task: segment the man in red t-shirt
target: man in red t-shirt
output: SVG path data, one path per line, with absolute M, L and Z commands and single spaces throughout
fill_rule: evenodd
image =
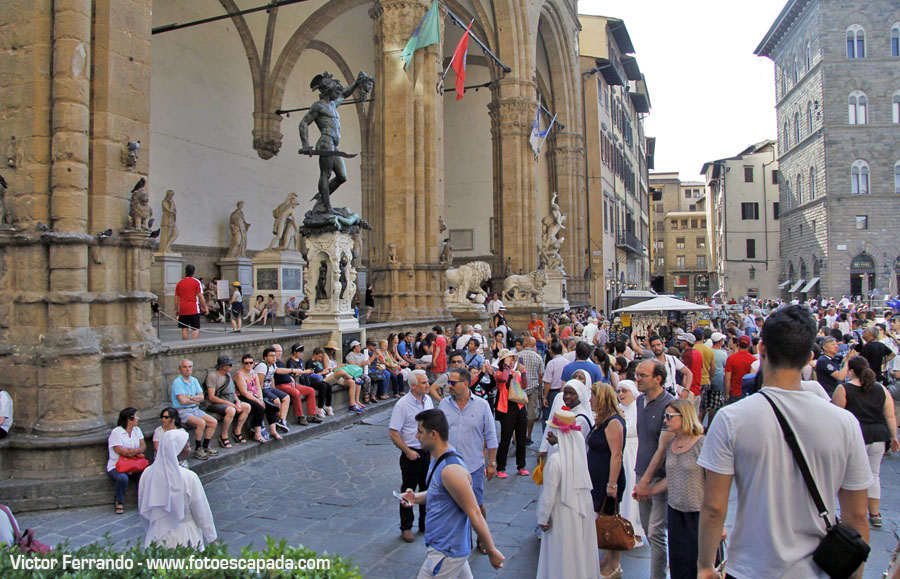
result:
M 692 333 L 683 333 L 676 336 L 683 349 L 682 362 L 692 371 L 692 380 L 690 390 L 696 398 L 695 407 L 699 407 L 699 398 L 701 394 L 701 379 L 703 362 L 701 353 L 693 348 L 697 338 Z
M 726 403 L 741 396 L 742 392 L 742 380 L 744 376 L 752 371 L 751 366 L 758 359 L 749 352 L 751 344 L 751 338 L 745 335 L 738 340 L 739 350 L 727 358 L 726 363 L 724 377 L 724 384 L 730 385 L 726 391 Z
M 534 337 L 536 341 L 536 349 L 537 353 L 543 355 L 546 349 L 546 338 L 545 325 L 538 317 L 537 313 L 532 313 L 530 322 L 528 325 L 528 329 L 532 337 Z
M 195 266 L 188 263 L 185 267 L 185 277 L 176 285 L 175 292 L 179 325 L 182 329 L 182 340 L 196 339 L 199 337 L 200 321 L 200 314 L 207 314 L 207 308 L 203 294 L 203 290 L 201 282 L 193 277 L 195 270 Z
M 432 329 L 436 336 L 432 349 L 432 357 L 431 370 L 435 377 L 447 372 L 446 339 L 443 335 L 443 328 L 437 324 Z

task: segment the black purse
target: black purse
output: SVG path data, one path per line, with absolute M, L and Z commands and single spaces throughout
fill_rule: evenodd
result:
M 760 392 L 767 400 L 773 409 L 797 464 L 816 507 L 825 523 L 827 532 L 813 554 L 813 561 L 833 579 L 847 579 L 866 561 L 871 548 L 856 529 L 842 524 L 836 517 L 833 525 L 828 518 L 829 513 L 819 492 L 797 441 L 796 436 L 784 416 L 770 397 L 763 392 Z

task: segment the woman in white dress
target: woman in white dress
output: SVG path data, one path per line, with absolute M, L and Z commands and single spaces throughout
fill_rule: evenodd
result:
M 217 535 L 211 511 L 198 474 L 179 466 L 179 453 L 184 449 L 189 437 L 188 433 L 182 429 L 164 431 L 155 462 L 144 471 L 139 484 L 138 495 L 139 511 L 149 524 L 144 543 L 144 548 L 154 542 L 172 548 L 180 545 L 189 546 L 202 550 L 209 544 L 216 540 Z
M 635 482 L 635 467 L 638 448 L 637 414 L 636 399 L 640 394 L 633 380 L 619 380 L 617 392 L 620 405 L 624 412 L 626 423 L 626 438 L 624 452 L 623 470 L 625 470 L 626 486 L 620 509 L 620 514 L 632 523 L 636 540 L 636 547 L 642 546 L 643 542 L 641 538 L 644 534 L 639 515 L 639 503 L 633 498 L 632 493 Z
M 544 472 L 544 483 L 538 506 L 538 523 L 544 532 L 541 544 L 537 573 L 537 578 L 596 578 L 600 576 L 595 521 L 591 492 L 592 484 L 588 469 L 585 442 L 576 423 L 576 415 L 570 411 L 558 410 L 547 424 L 551 444 L 558 446 L 558 452 L 549 453 Z

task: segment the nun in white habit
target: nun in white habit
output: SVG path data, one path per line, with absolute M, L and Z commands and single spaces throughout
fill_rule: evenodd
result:
M 217 534 L 209 504 L 200 480 L 196 473 L 179 465 L 178 455 L 185 448 L 189 435 L 183 428 L 164 432 L 155 461 L 142 474 L 138 490 L 138 502 L 140 514 L 148 521 L 148 529 L 145 537 L 144 548 L 153 542 L 172 548 L 180 545 L 192 546 L 200 550 L 217 539 Z
M 632 523 L 638 546 L 642 544 L 641 538 L 644 534 L 639 515 L 639 503 L 633 498 L 632 493 L 636 480 L 635 467 L 638 447 L 637 414 L 636 399 L 640 394 L 634 381 L 630 380 L 620 380 L 617 389 L 618 400 L 625 416 L 626 424 L 626 438 L 624 448 L 622 469 L 625 471 L 626 485 L 620 508 L 620 514 Z
M 576 415 L 576 422 L 581 428 L 581 433 L 585 440 L 593 425 L 593 412 L 590 405 L 591 387 L 582 381 L 574 378 L 564 384 L 562 393 L 554 398 L 549 414 L 551 418 L 564 406 L 568 406 L 572 413 Z M 547 437 L 549 429 L 545 427 L 539 451 L 543 456 L 555 451 L 556 447 L 549 444 Z M 581 374 L 580 370 L 577 374 Z
M 551 442 L 559 446 L 558 452 L 550 453 L 544 471 L 544 486 L 537 506 L 538 523 L 544 532 L 541 544 L 536 578 L 594 579 L 600 577 L 595 521 L 591 492 L 592 484 L 588 469 L 585 443 L 574 413 L 559 409 L 548 423 Z

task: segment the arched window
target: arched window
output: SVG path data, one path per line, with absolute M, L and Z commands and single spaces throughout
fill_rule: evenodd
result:
M 781 69 L 781 93 L 783 97 L 787 91 L 787 76 L 786 71 L 783 66 Z
M 864 160 L 858 160 L 853 162 L 851 169 L 851 194 L 868 194 L 870 190 L 869 173 L 869 166 Z
M 900 123 L 900 90 L 893 95 L 892 104 L 892 111 L 893 123 L 897 124 Z
M 801 139 L 800 136 L 800 115 L 799 111 L 794 114 L 794 139 L 796 143 L 799 143 Z
M 790 132 L 789 124 L 786 120 L 784 124 L 783 139 L 784 149 L 787 150 L 790 146 L 789 134 Z
M 895 193 L 900 193 L 900 161 L 896 161 L 894 168 L 894 185 Z
M 900 56 L 900 23 L 898 23 L 893 26 L 891 33 L 891 54 L 894 58 Z
M 803 197 L 802 188 L 802 180 L 801 175 L 798 174 L 796 178 L 796 193 L 798 205 L 802 205 L 804 201 Z
M 865 32 L 861 26 L 857 25 L 852 25 L 847 30 L 846 38 L 847 44 L 847 58 L 865 58 L 866 54 L 865 41 Z
M 807 130 L 808 134 L 812 134 L 814 130 L 813 106 L 810 100 L 807 105 Z
M 810 167 L 809 172 L 809 183 L 810 199 L 813 200 L 816 198 L 816 172 L 815 167 Z
M 853 91 L 848 98 L 848 123 L 851 125 L 862 125 L 867 124 L 867 96 L 861 91 Z
M 799 61 L 797 57 L 795 55 L 793 63 L 794 64 L 793 69 L 793 79 L 795 85 L 798 82 L 799 76 L 799 69 L 800 71 Z
M 811 42 L 812 41 L 808 40 L 806 46 L 806 69 L 807 71 L 811 70 L 812 64 L 812 53 Z

